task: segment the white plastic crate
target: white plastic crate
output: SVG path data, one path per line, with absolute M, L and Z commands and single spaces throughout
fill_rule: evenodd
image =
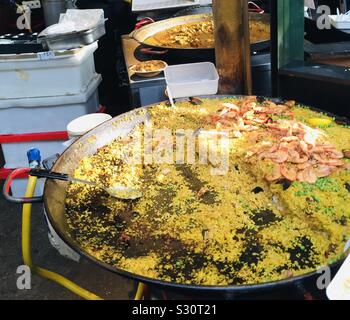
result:
M 101 81 L 101 75 L 96 75 L 92 80 L 84 92 L 74 95 L 65 95 L 49 97 L 28 98 L 16 99 L 0 100 L 0 134 L 15 134 L 41 132 L 49 132 L 66 130 L 67 123 L 78 117 L 89 113 L 93 113 L 97 111 L 99 106 L 98 93 L 97 88 Z
M 0 99 L 12 99 L 38 97 L 49 97 L 61 95 L 70 95 L 79 93 L 85 91 L 86 87 L 96 75 L 93 55 L 98 47 L 97 42 L 83 48 L 66 51 L 45 52 L 34 54 L 0 55 Z
M 217 94 L 219 77 L 216 69 L 213 63 L 207 62 L 186 64 L 170 66 L 166 67 L 164 71 L 168 89 L 171 92 L 167 92 L 174 98 L 180 98 L 204 95 L 212 95 Z

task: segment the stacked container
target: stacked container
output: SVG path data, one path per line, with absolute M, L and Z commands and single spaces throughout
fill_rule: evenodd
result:
M 0 142 L 5 160 L 5 168 L 28 167 L 26 153 L 32 146 L 40 149 L 43 159 L 64 150 L 62 143 L 67 137 L 66 126 L 72 120 L 82 115 L 99 111 L 99 102 L 97 88 L 101 81 L 101 76 L 95 70 L 93 53 L 98 47 L 96 42 L 82 48 L 63 51 L 53 51 L 31 54 L 7 55 L 0 55 Z M 23 191 L 26 180 L 20 179 L 12 184 L 12 191 L 15 196 L 23 196 Z M 37 187 L 38 193 L 42 191 Z

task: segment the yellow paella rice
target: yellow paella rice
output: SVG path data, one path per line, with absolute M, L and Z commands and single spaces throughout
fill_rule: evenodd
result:
M 140 125 L 127 137 L 116 138 L 113 142 L 97 150 L 93 156 L 82 158 L 75 172 L 75 177 L 98 182 L 107 187 L 117 184 L 142 189 L 143 197 L 137 200 L 117 200 L 101 189 L 76 183 L 69 184 L 66 200 L 66 215 L 71 234 L 85 251 L 94 257 L 117 268 L 151 278 L 180 283 L 206 285 L 251 284 L 283 279 L 312 272 L 320 266 L 343 259 L 343 248 L 350 236 L 350 173 L 349 169 L 350 129 L 343 123 L 337 123 L 332 117 L 289 102 L 260 101 L 254 97 L 245 98 L 205 99 L 196 106 L 187 101 L 178 102 L 174 109 L 162 102 L 148 109 L 153 129 L 170 129 L 172 134 L 171 146 L 176 149 L 176 129 L 191 130 L 196 138 L 203 132 L 214 131 L 228 138 L 229 143 L 222 147 L 228 149 L 229 160 L 227 170 L 218 176 L 211 171 L 224 163 L 211 160 L 206 164 L 199 162 L 199 143 L 195 142 L 195 162 L 176 164 L 174 152 L 169 163 L 128 163 L 124 157 L 135 151 L 134 144 L 141 137 L 140 152 L 144 153 L 146 147 L 143 142 L 146 125 Z M 311 118 L 331 119 L 330 125 L 312 128 L 307 120 Z M 215 139 L 207 139 L 217 150 L 221 150 Z M 164 140 L 152 141 L 153 150 Z

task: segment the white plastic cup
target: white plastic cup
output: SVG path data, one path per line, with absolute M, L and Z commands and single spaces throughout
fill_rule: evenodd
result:
M 88 114 L 77 118 L 71 121 L 67 126 L 67 131 L 69 138 L 74 140 L 83 135 L 87 132 L 91 130 L 101 124 L 113 118 L 112 117 L 112 116 L 108 114 L 102 113 L 91 113 L 93 114 Z
M 103 113 L 92 113 L 77 118 L 71 121 L 67 126 L 67 132 L 70 140 L 65 141 L 63 144 L 64 147 L 67 148 L 77 139 L 89 131 L 106 121 L 113 119 L 111 115 Z

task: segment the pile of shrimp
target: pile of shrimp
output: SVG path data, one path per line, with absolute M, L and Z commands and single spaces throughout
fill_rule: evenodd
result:
M 253 140 L 258 135 L 262 128 L 268 135 L 269 139 L 259 143 L 247 152 L 246 159 L 252 163 L 263 162 L 269 166 L 260 166 L 266 168 L 265 177 L 268 181 L 276 181 L 284 179 L 291 181 L 299 181 L 314 184 L 318 178 L 326 177 L 341 169 L 346 169 L 350 170 L 350 163 L 345 162 L 343 158 L 348 157 L 348 152 L 344 153 L 328 142 L 325 135 L 321 130 L 312 128 L 294 119 L 294 115 L 291 108 L 295 106 L 295 101 L 288 101 L 283 104 L 277 104 L 271 101 L 265 101 L 259 105 L 255 97 L 247 97 L 238 104 L 228 103 L 223 103 L 221 108 L 214 114 L 210 115 L 209 122 L 216 124 L 217 128 L 229 130 L 233 133 L 234 137 L 241 137 L 244 131 L 253 136 Z M 283 116 L 285 119 L 273 120 L 272 116 Z M 252 134 L 256 130 L 256 135 Z
M 258 104 L 256 96 L 250 96 L 243 99 L 239 104 L 229 103 L 222 103 L 220 108 L 216 113 L 209 115 L 208 120 L 210 123 L 215 124 L 217 129 L 225 129 L 233 131 L 239 138 L 242 132 L 259 130 L 262 126 L 273 122 L 271 117 L 274 115 L 279 115 L 287 117 L 292 117 L 294 116 L 290 109 L 295 105 L 295 101 L 289 101 L 284 104 L 276 104 L 271 101 L 265 101 L 261 104 Z
M 342 152 L 337 150 L 333 145 L 329 144 L 318 143 L 314 145 L 308 143 L 303 139 L 296 136 L 287 136 L 282 138 L 276 143 L 267 143 L 255 148 L 248 152 L 247 157 L 256 156 L 259 161 L 270 161 L 269 172 L 266 173 L 265 178 L 269 181 L 276 181 L 284 178 L 291 181 L 299 181 L 315 184 L 318 178 L 327 177 L 341 168 L 345 168 L 350 169 L 349 164 L 343 161 L 344 156 Z

